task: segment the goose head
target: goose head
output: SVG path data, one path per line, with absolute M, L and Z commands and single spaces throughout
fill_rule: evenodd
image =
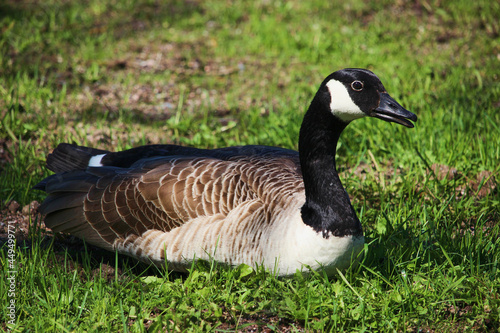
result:
M 378 77 L 370 71 L 365 69 L 347 68 L 332 73 L 324 80 L 304 117 L 299 136 L 299 156 L 305 191 L 306 203 L 301 207 L 302 220 L 317 232 L 321 232 L 326 239 L 330 234 L 339 237 L 350 235 L 362 236 L 362 227 L 346 192 L 341 183 L 336 170 L 336 148 L 338 140 L 343 130 L 351 121 L 364 117 L 374 117 L 390 122 L 394 122 L 410 128 L 414 127 L 412 121 L 417 121 L 417 116 L 404 108 L 389 95 Z
M 375 74 L 366 69 L 348 68 L 333 73 L 325 79 L 320 89 L 327 94 L 330 102 L 329 105 L 332 114 L 346 124 L 356 119 L 361 118 L 366 116 L 378 118 L 390 122 L 394 122 L 410 128 L 415 127 L 410 121 L 417 121 L 417 116 L 404 108 L 387 93 L 381 81 Z

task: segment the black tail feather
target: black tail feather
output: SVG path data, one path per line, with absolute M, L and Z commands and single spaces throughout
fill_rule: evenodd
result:
M 96 155 L 109 153 L 107 152 L 109 151 L 74 145 L 75 144 L 60 143 L 52 153 L 48 155 L 46 164 L 49 170 L 57 173 L 76 170 L 84 170 L 87 168 L 90 158 Z

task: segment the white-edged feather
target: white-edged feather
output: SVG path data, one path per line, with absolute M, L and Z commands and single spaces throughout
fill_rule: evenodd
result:
M 101 155 L 96 155 L 91 157 L 88 163 L 88 167 L 101 167 L 104 165 L 101 163 L 103 158 L 106 154 L 99 154 Z
M 115 241 L 114 248 L 121 253 L 161 266 L 166 262 L 168 267 L 180 271 L 185 271 L 190 268 L 193 259 L 213 260 L 233 266 L 245 263 L 251 263 L 263 266 L 270 271 L 282 276 L 292 275 L 298 270 L 324 270 L 329 275 L 334 274 L 336 269 L 346 269 L 356 258 L 364 245 L 364 237 L 351 235 L 342 237 L 330 236 L 326 238 L 320 233 L 303 223 L 300 213 L 300 208 L 306 200 L 302 191 L 276 216 L 272 224 L 266 225 L 259 224 L 262 228 L 255 230 L 245 228 L 246 225 L 251 225 L 260 214 L 259 210 L 250 216 L 245 213 L 251 203 L 247 202 L 232 210 L 229 216 L 220 215 L 200 217 L 167 232 L 155 230 L 146 231 L 141 237 Z M 235 251 L 234 242 L 242 244 L 243 251 Z M 235 219 L 233 215 L 245 215 L 243 219 Z M 238 232 L 244 228 L 247 233 Z M 254 238 L 259 241 L 250 244 Z

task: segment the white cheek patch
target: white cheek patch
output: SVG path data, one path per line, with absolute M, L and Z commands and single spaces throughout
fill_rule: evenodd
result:
M 104 165 L 101 163 L 102 159 L 106 154 L 99 154 L 101 155 L 96 155 L 90 158 L 88 165 L 88 167 L 101 167 Z
M 349 94 L 345 85 L 340 82 L 336 80 L 330 80 L 326 85 L 329 90 L 331 98 L 331 102 L 330 106 L 332 114 L 340 119 L 345 122 L 350 122 L 353 120 L 366 116 L 366 114 L 354 103 Z

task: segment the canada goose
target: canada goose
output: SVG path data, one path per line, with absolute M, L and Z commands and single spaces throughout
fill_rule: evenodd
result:
M 335 159 L 337 142 L 342 131 L 352 120 L 366 116 L 375 117 L 411 128 L 418 118 L 390 97 L 378 77 L 370 71 L 363 69 L 343 69 L 330 74 L 320 86 L 304 117 L 299 136 L 299 152 L 282 148 L 263 146 L 244 146 L 208 150 L 169 145 L 149 145 L 118 152 L 112 152 L 62 143 L 47 157 L 47 167 L 56 173 L 40 182 L 35 188 L 46 191 L 48 195 L 41 207 L 46 226 L 57 232 L 70 233 L 96 246 L 128 255 L 160 266 L 166 263 L 171 270 L 186 271 L 194 259 L 214 260 L 231 266 L 242 264 L 262 265 L 280 275 L 289 275 L 304 267 L 325 271 L 328 275 L 348 266 L 361 250 L 364 242 L 362 227 L 336 171 Z

